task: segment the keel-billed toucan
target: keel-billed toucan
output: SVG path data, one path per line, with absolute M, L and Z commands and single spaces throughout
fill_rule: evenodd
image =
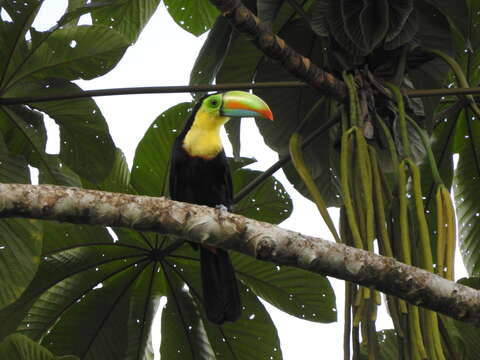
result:
M 170 194 L 172 199 L 211 207 L 224 206 L 228 208 L 232 205 L 233 197 L 232 182 L 226 156 L 224 152 L 220 136 L 220 128 L 232 117 L 261 117 L 273 120 L 272 113 L 266 103 L 257 96 L 241 91 L 224 92 L 205 96 L 198 101 L 187 121 L 184 128 L 175 140 L 173 145 L 170 169 Z M 234 271 L 227 252 L 223 250 L 209 246 L 200 246 L 200 259 L 204 306 L 207 317 L 212 323 L 221 324 L 227 321 L 235 321 L 241 314 L 241 303 Z

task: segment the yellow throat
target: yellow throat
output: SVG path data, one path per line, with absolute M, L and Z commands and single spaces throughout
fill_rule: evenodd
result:
M 223 148 L 220 136 L 220 129 L 222 125 L 226 123 L 229 119 L 228 117 L 215 116 L 214 114 L 200 110 L 199 110 L 196 115 L 192 125 L 185 137 L 183 143 L 183 148 L 189 155 L 199 157 L 206 159 L 211 159 L 217 156 L 221 152 Z

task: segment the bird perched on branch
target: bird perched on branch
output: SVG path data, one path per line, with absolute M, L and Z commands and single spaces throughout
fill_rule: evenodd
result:
M 220 129 L 230 118 L 251 117 L 260 117 L 273 120 L 272 112 L 266 103 L 257 96 L 241 91 L 231 91 L 204 96 L 198 101 L 186 123 L 184 128 L 174 142 L 171 159 L 170 170 L 170 196 L 174 200 L 214 207 L 231 207 L 233 200 L 233 193 L 231 176 L 220 136 Z M 226 321 L 235 321 L 241 316 L 241 302 L 234 270 L 227 251 L 210 246 L 200 245 L 200 260 L 204 307 L 208 319 L 215 324 L 222 324 Z

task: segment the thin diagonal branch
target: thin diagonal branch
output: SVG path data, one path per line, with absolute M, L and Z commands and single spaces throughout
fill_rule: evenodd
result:
M 259 19 L 239 0 L 209 0 L 213 5 L 217 7 L 230 22 L 236 30 L 245 35 L 267 56 L 277 61 L 288 71 L 299 79 L 304 81 L 316 89 L 338 100 L 344 100 L 347 94 L 344 82 L 338 79 L 332 74 L 322 69 L 305 57 L 295 51 L 278 36 L 266 25 L 261 23 Z
M 468 322 L 480 327 L 480 291 L 453 282 L 421 269 L 406 265 L 394 259 L 344 245 L 286 230 L 274 225 L 253 220 L 237 215 L 218 211 L 212 208 L 172 201 L 165 198 L 156 198 L 48 185 L 0 184 L 0 217 L 22 217 L 96 225 L 125 227 L 143 231 L 174 234 L 192 241 L 238 251 L 261 260 L 291 266 L 353 282 L 364 286 L 373 287 L 385 293 L 402 298 L 411 303 L 439 312 L 456 319 Z

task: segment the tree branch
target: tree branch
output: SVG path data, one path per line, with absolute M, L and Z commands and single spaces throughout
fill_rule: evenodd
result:
M 275 88 L 309 87 L 309 85 L 303 82 L 297 81 L 277 81 L 275 82 L 263 82 L 255 83 L 245 82 L 222 84 L 200 85 L 157 86 L 155 87 L 139 87 L 117 88 L 90 90 L 79 91 L 71 93 L 66 93 L 50 94 L 37 96 L 15 97 L 0 97 L 0 105 L 9 105 L 64 100 L 68 100 L 82 98 L 123 95 L 144 94 L 169 93 L 188 93 L 193 92 L 216 91 L 241 90 Z
M 284 68 L 299 79 L 304 81 L 320 91 L 338 100 L 343 101 L 346 97 L 347 93 L 345 84 L 330 73 L 325 71 L 294 50 L 282 39 L 271 31 L 269 27 L 261 23 L 259 19 L 246 7 L 242 4 L 241 0 L 210 0 L 211 3 L 219 9 L 222 13 L 231 23 L 236 30 L 250 38 L 255 45 L 267 56 L 281 63 Z
M 125 227 L 139 230 L 173 234 L 193 241 L 238 251 L 258 259 L 291 266 L 353 282 L 366 286 L 372 286 L 385 293 L 402 298 L 413 304 L 433 310 L 480 327 L 480 292 L 470 288 L 445 279 L 421 269 L 406 265 L 390 258 L 340 244 L 286 230 L 274 225 L 253 220 L 234 214 L 221 212 L 212 208 L 172 201 L 165 198 L 156 198 L 48 185 L 0 184 L 0 217 L 21 217 L 96 225 Z

